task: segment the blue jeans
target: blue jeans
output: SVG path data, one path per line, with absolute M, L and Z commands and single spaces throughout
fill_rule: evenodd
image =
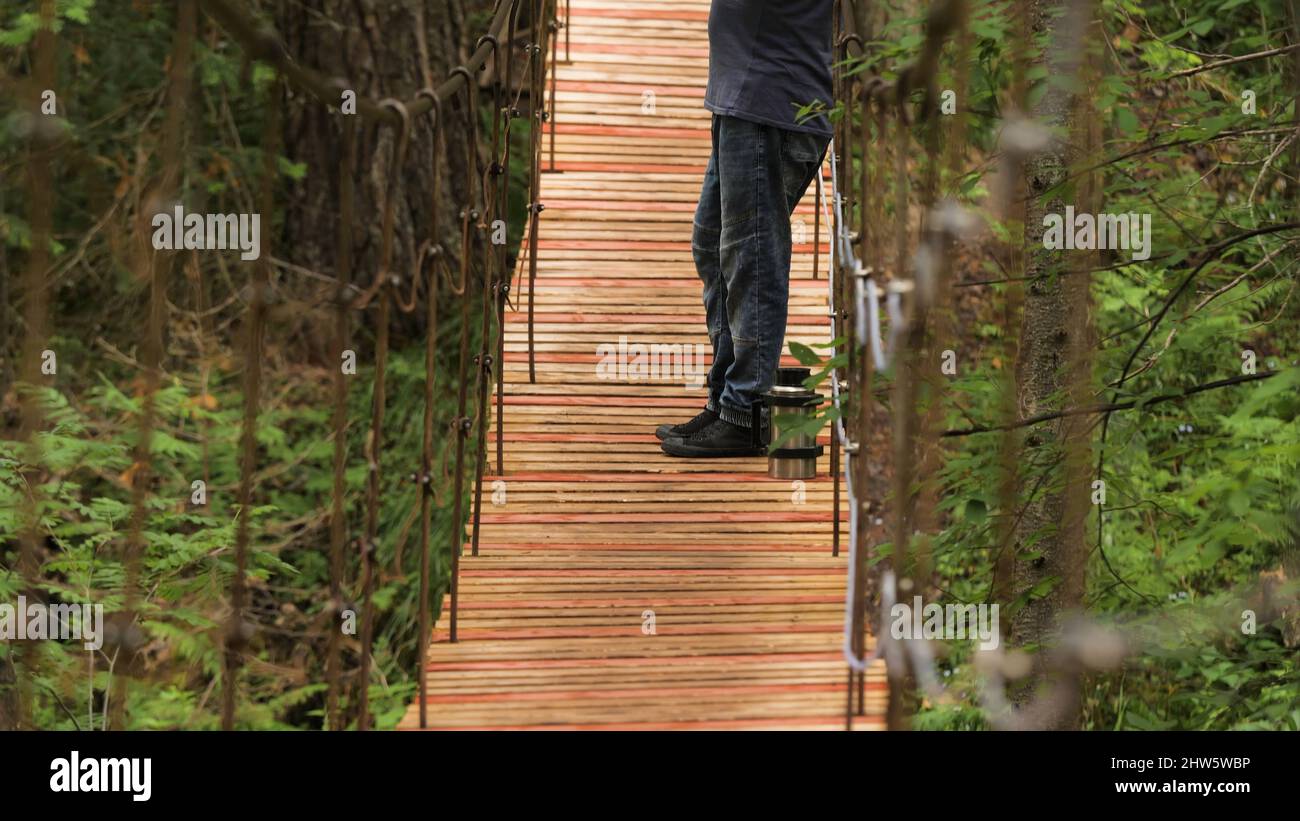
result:
M 791 215 L 820 166 L 830 138 L 778 128 L 723 115 L 713 115 L 712 150 L 694 220 L 692 248 L 697 273 L 702 281 L 706 318 L 714 359 L 708 377 L 708 407 L 729 422 L 748 428 L 751 424 L 751 405 L 772 387 L 783 346 L 787 318 L 791 253 Z

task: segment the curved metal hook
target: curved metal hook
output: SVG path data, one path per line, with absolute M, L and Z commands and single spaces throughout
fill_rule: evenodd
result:
M 399 130 L 399 140 L 397 148 L 397 152 L 394 156 L 394 165 L 398 164 L 404 160 L 409 137 L 410 123 L 410 114 L 405 104 L 396 98 L 389 97 L 379 101 L 379 107 L 391 109 L 396 112 L 401 121 L 401 126 Z
M 442 125 L 442 102 L 433 89 L 427 86 L 416 92 L 416 99 L 427 97 L 431 103 L 430 115 L 432 120 L 432 127 L 436 129 Z
M 869 105 L 880 90 L 889 84 L 883 78 L 878 75 L 872 75 L 871 77 L 863 81 L 863 93 L 864 103 Z
M 498 37 L 492 33 L 488 33 L 479 38 L 475 46 L 475 52 L 485 43 L 491 44 L 492 48 L 492 56 L 495 60 L 500 45 Z
M 449 80 L 459 74 L 464 75 L 466 83 L 467 90 L 472 88 L 474 80 L 472 74 L 464 65 L 459 65 L 449 73 Z

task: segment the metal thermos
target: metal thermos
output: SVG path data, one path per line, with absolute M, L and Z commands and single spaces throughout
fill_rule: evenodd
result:
M 802 383 L 810 377 L 810 368 L 778 368 L 774 386 L 754 406 L 753 432 L 763 446 L 777 440 L 795 423 L 813 416 L 823 399 L 821 395 L 804 387 Z M 814 434 L 801 433 L 791 438 L 769 454 L 769 477 L 775 479 L 808 479 L 817 475 L 817 459 L 824 451 L 823 446 L 818 445 Z

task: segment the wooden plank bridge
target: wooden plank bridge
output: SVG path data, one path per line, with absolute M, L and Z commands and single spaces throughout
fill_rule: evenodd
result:
M 554 169 L 544 151 L 536 282 L 535 383 L 529 380 L 527 310 L 507 312 L 504 368 L 504 474 L 485 476 L 479 555 L 462 558 L 457 643 L 449 642 L 445 603 L 428 652 L 428 727 L 436 729 L 839 729 L 844 727 L 849 672 L 842 655 L 846 559 L 832 556 L 832 485 L 823 456 L 819 476 L 800 485 L 767 479 L 765 459 L 681 460 L 662 455 L 653 431 L 657 422 L 687 420 L 704 405 L 709 346 L 690 244 L 694 207 L 710 148 L 709 114 L 701 107 L 707 75 L 707 0 L 572 0 L 568 33 L 561 33 L 556 77 Z M 787 340 L 822 343 L 830 338 L 826 282 L 827 219 L 815 238 L 813 188 L 794 216 L 795 247 Z M 878 663 L 867 672 L 866 715 L 855 718 L 854 729 L 883 728 L 884 670 Z M 680 358 L 640 374 L 635 356 L 653 344 L 682 346 Z M 399 727 L 419 728 L 419 706 L 412 703 Z M 813 240 L 823 241 L 820 278 L 813 279 Z M 518 305 L 527 306 L 527 258 L 523 260 Z M 618 369 L 620 350 L 631 373 Z

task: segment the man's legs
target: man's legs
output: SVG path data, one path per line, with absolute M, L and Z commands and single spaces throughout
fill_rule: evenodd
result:
M 688 436 L 666 438 L 664 449 L 675 456 L 747 455 L 752 403 L 771 387 L 783 345 L 787 311 L 791 242 L 789 218 L 820 165 L 828 140 L 824 137 L 785 130 L 716 114 L 713 123 L 713 148 L 695 219 L 692 245 L 696 268 L 704 286 L 704 301 L 714 360 L 709 376 L 709 404 L 728 425 L 712 423 Z
M 721 397 L 721 418 L 733 424 L 749 428 L 752 404 L 771 388 L 782 350 L 787 319 L 791 252 L 790 217 L 816 173 L 828 142 L 826 138 L 754 123 L 730 117 L 720 117 L 717 151 L 721 192 L 721 227 L 719 258 L 726 292 L 725 305 L 732 352 Z

